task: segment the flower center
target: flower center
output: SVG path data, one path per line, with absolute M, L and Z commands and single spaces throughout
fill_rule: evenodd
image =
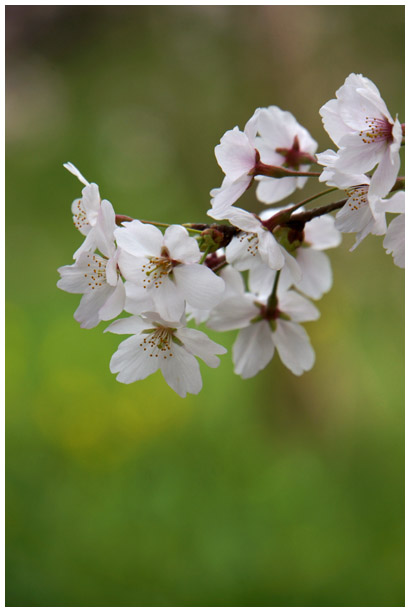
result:
M 106 261 L 103 257 L 93 254 L 88 256 L 89 263 L 87 264 L 88 272 L 84 274 L 84 277 L 88 278 L 89 282 L 88 283 L 89 287 L 93 290 L 102 286 L 103 283 L 106 284 Z
M 259 242 L 257 234 L 253 233 L 248 233 L 244 232 L 239 235 L 239 239 L 240 243 L 247 243 L 247 253 L 252 256 L 256 256 L 258 249 L 258 244 Z
M 89 225 L 88 219 L 86 214 L 82 206 L 82 202 L 80 198 L 76 203 L 74 207 L 75 208 L 75 212 L 73 214 L 73 221 L 76 228 L 80 231 L 84 227 Z
M 372 144 L 385 141 L 393 141 L 392 129 L 393 127 L 386 117 L 366 117 L 365 122 L 367 127 L 363 130 L 359 132 L 359 135 L 362 139 L 363 143 L 368 144 Z
M 164 277 L 168 276 L 172 271 L 172 270 L 179 262 L 171 258 L 167 249 L 163 246 L 160 257 L 149 257 L 149 263 L 144 264 L 142 267 L 142 271 L 146 277 L 143 287 L 146 288 L 152 287 L 159 288 L 162 283 Z
M 161 357 L 165 359 L 173 357 L 172 348 L 173 329 L 163 326 L 159 326 L 153 330 L 147 330 L 148 334 L 140 344 L 144 351 L 148 351 L 149 357 Z
M 348 197 L 348 201 L 347 203 L 351 211 L 355 211 L 359 210 L 362 206 L 367 206 L 368 202 L 367 197 L 369 186 L 358 186 L 358 187 L 347 189 L 346 193 Z
M 298 136 L 296 134 L 291 148 L 284 148 L 278 147 L 275 151 L 284 157 L 284 161 L 281 165 L 285 168 L 290 168 L 297 171 L 299 170 L 301 165 L 311 164 L 310 163 L 315 162 L 315 159 L 308 153 L 301 150 Z

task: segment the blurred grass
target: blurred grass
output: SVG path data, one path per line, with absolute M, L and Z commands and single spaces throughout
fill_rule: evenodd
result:
M 181 400 L 157 374 L 131 387 L 118 384 L 108 370 L 109 358 L 122 338 L 102 334 L 102 329 L 81 330 L 72 317 L 79 298 L 56 290 L 57 268 L 69 262 L 80 241 L 70 219 L 70 204 L 82 187 L 61 166 L 69 159 L 112 201 L 117 212 L 168 222 L 204 221 L 211 189 L 222 179 L 212 151 L 224 132 L 237 124 L 242 128 L 256 106 L 275 104 L 294 113 L 319 142 L 319 151 L 331 146 L 317 112 L 352 71 L 361 72 L 376 82 L 391 112 L 404 121 L 403 69 L 404 11 L 400 6 L 198 7 L 45 7 L 7 6 L 7 260 L 7 605 L 12 606 L 325 606 L 400 606 L 404 602 L 403 517 L 404 291 L 403 274 L 384 253 L 380 239 L 371 236 L 352 254 L 350 235 L 332 255 L 335 287 L 320 303 L 321 321 L 306 325 L 318 358 L 314 370 L 296 379 L 275 358 L 266 371 L 248 382 L 234 376 L 229 354 L 216 371 L 203 367 L 203 393 Z M 214 339 L 229 347 L 236 334 L 213 334 Z

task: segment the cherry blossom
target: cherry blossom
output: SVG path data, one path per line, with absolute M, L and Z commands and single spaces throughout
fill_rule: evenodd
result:
M 303 327 L 298 323 L 315 320 L 320 316 L 319 312 L 311 302 L 294 291 L 283 291 L 278 295 L 274 305 L 270 304 L 269 296 L 246 292 L 243 284 L 234 297 L 230 295 L 219 304 L 212 312 L 207 324 L 212 329 L 219 331 L 241 329 L 233 347 L 234 372 L 244 378 L 250 378 L 267 366 L 274 354 L 275 346 L 284 365 L 296 375 L 300 375 L 313 367 L 315 356 L 308 337 Z
M 198 263 L 202 256 L 196 240 L 190 237 L 187 230 L 183 226 L 173 225 L 167 228 L 164 234 L 155 226 L 135 221 L 125 223 L 115 231 L 115 236 L 121 251 L 119 258 L 119 267 L 126 280 L 130 281 L 146 291 L 146 295 L 140 291 L 142 303 L 140 313 L 144 311 L 146 297 L 152 299 L 156 312 L 166 320 L 178 320 L 183 315 L 186 301 L 195 308 L 208 309 L 217 304 L 224 290 L 224 282 L 207 267 Z M 134 299 L 134 308 L 137 308 L 138 299 Z
M 72 204 L 73 221 L 76 227 L 86 238 L 83 243 L 76 251 L 73 256 L 75 260 L 84 252 L 94 251 L 98 248 L 103 253 L 107 256 L 107 244 L 108 226 L 110 226 L 112 236 L 109 241 L 113 242 L 113 232 L 115 228 L 115 215 L 111 203 L 107 200 L 101 200 L 98 186 L 94 183 L 89 183 L 75 166 L 68 162 L 63 166 L 81 181 L 85 186 L 82 192 L 82 198 L 74 200 Z
M 336 97 L 325 104 L 320 110 L 325 129 L 333 141 L 339 148 L 334 166 L 343 173 L 361 173 L 370 171 L 377 165 L 372 181 L 369 196 L 385 197 L 393 186 L 396 179 L 400 165 L 400 149 L 402 138 L 402 128 L 398 119 L 393 120 L 376 86 L 367 78 L 361 75 L 352 73 L 346 79 L 344 85 L 337 90 Z
M 181 397 L 185 397 L 187 393 L 198 394 L 202 387 L 202 381 L 199 366 L 195 357 L 200 357 L 209 367 L 216 368 L 219 364 L 219 359 L 216 355 L 226 354 L 226 348 L 210 340 L 206 334 L 197 330 L 188 328 L 181 321 L 173 322 L 164 320 L 155 313 L 146 313 L 141 316 L 133 316 L 115 321 L 105 330 L 119 334 L 128 334 L 132 336 L 121 343 L 111 359 L 110 366 L 111 372 L 118 373 L 117 381 L 128 384 L 143 379 L 160 369 L 168 385 Z
M 221 139 L 220 144 L 215 147 L 215 155 L 219 165 L 226 174 L 221 187 L 211 190 L 212 206 L 217 214 L 226 207 L 232 205 L 248 188 L 253 180 L 253 171 L 257 162 L 258 156 L 255 146 L 255 139 L 258 127 L 258 120 L 260 109 L 257 109 L 253 115 L 246 124 L 243 132 L 239 130 L 238 126 L 226 132 Z
M 317 144 L 306 129 L 300 125 L 290 112 L 281 110 L 278 106 L 271 106 L 260 110 L 258 118 L 258 129 L 259 135 L 256 139 L 255 144 L 263 163 L 275 166 L 279 166 L 296 171 L 308 171 L 310 163 L 314 161 L 313 155 L 317 148 Z M 305 185 L 308 177 L 294 177 L 274 178 L 263 176 L 257 176 L 258 185 L 256 195 L 259 201 L 268 204 L 280 201 Z
M 117 270 L 118 250 L 108 259 L 97 254 L 86 252 L 82 252 L 74 264 L 61 267 L 57 270 L 62 275 L 56 286 L 67 292 L 83 294 L 80 304 L 74 314 L 74 318 L 80 323 L 81 327 L 89 329 L 95 327 L 102 320 L 109 320 L 114 318 L 122 312 L 125 301 L 125 289 Z

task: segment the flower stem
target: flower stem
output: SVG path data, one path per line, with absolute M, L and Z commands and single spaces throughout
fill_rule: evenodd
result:
M 275 277 L 274 283 L 271 294 L 269 297 L 268 302 L 268 308 L 271 309 L 275 309 L 277 305 L 277 298 L 276 296 L 279 280 L 281 270 L 278 270 Z
M 272 231 L 276 226 L 285 224 L 295 218 L 292 215 L 292 213 L 302 206 L 312 201 L 330 193 L 337 190 L 336 186 L 328 189 L 318 193 L 304 200 L 293 206 L 274 214 L 272 217 L 265 221 L 263 221 L 263 225 L 269 230 Z
M 203 253 L 201 258 L 199 262 L 199 264 L 203 264 L 205 261 L 205 260 L 211 249 L 211 245 L 208 245 L 206 249 Z
M 281 166 L 276 166 L 265 164 L 259 161 L 258 161 L 255 166 L 252 173 L 254 176 L 258 175 L 267 176 L 273 178 L 296 177 L 319 177 L 321 174 L 321 172 L 314 172 L 298 171 L 290 170 Z

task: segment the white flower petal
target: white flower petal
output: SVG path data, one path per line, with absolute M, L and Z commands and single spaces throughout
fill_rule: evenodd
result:
M 198 262 L 201 256 L 197 241 L 194 238 L 190 237 L 188 231 L 183 227 L 179 225 L 172 225 L 166 229 L 164 236 L 164 246 L 167 248 L 172 259 L 185 263 L 194 263 Z
M 202 387 L 202 381 L 198 363 L 194 356 L 189 353 L 184 349 L 173 343 L 172 348 L 172 357 L 160 360 L 160 367 L 163 375 L 166 381 L 171 388 L 182 397 L 185 397 L 187 393 L 198 394 Z
M 269 177 L 259 176 L 255 178 L 258 182 L 256 192 L 256 196 L 259 201 L 266 204 L 270 204 L 278 202 L 292 194 L 296 190 L 297 186 L 296 177 L 286 177 L 277 179 Z
M 212 197 L 211 202 L 212 208 L 207 211 L 207 214 L 214 219 L 219 220 L 227 219 L 226 212 L 241 196 L 247 190 L 253 179 L 253 177 L 245 174 L 233 182 L 226 178 L 224 180 L 220 188 L 213 189 L 211 192 Z
M 137 257 L 152 256 L 160 256 L 163 243 L 163 235 L 161 231 L 153 225 L 142 223 L 136 219 L 131 222 L 124 222 L 122 227 L 116 229 L 114 233 L 118 246 L 129 253 Z
M 206 334 L 198 330 L 189 328 L 182 328 L 175 333 L 176 337 L 182 342 L 184 346 L 189 352 L 203 360 L 208 366 L 214 368 L 219 365 L 220 361 L 216 354 L 224 354 L 228 351 L 224 347 L 210 340 Z
M 205 265 L 195 264 L 177 265 L 173 270 L 176 285 L 181 294 L 189 304 L 197 308 L 204 309 L 209 309 L 215 306 L 220 300 L 224 291 L 225 285 L 224 281 Z
M 274 353 L 274 346 L 272 338 L 272 333 L 268 321 L 259 321 L 240 331 L 233 346 L 233 350 L 234 372 L 245 379 L 255 376 L 260 371 L 265 368 L 272 358 Z
M 240 131 L 237 126 L 232 130 L 227 131 L 221 139 L 220 144 L 215 147 L 215 155 L 220 166 L 228 178 L 232 181 L 234 181 L 251 171 L 255 165 L 256 159 L 256 152 L 254 147 L 246 134 Z
M 169 277 L 165 277 L 159 287 L 155 287 L 150 290 L 150 295 L 155 303 L 155 309 L 164 320 L 169 321 L 178 321 L 184 313 L 185 307 L 185 299 L 183 294 Z
M 110 320 L 114 318 L 120 314 L 124 308 L 125 298 L 125 290 L 123 282 L 120 280 L 105 303 L 100 309 L 99 314 L 100 319 L 105 321 Z
M 340 233 L 335 226 L 335 218 L 330 215 L 325 215 L 313 219 L 305 224 L 304 233 L 305 242 L 308 243 L 311 248 L 318 250 L 324 250 L 336 247 L 341 244 L 342 238 Z
M 290 290 L 278 295 L 279 307 L 280 311 L 289 316 L 295 322 L 303 322 L 316 320 L 320 317 L 320 313 L 311 301 L 294 291 Z
M 79 322 L 82 328 L 90 329 L 98 325 L 101 320 L 99 313 L 100 310 L 104 305 L 114 290 L 114 288 L 106 284 L 101 287 L 90 292 L 84 294 L 77 309 L 74 314 L 75 320 Z
M 147 329 L 147 324 L 146 320 L 138 316 L 131 316 L 125 318 L 119 319 L 110 324 L 104 331 L 105 332 L 109 331 L 113 333 L 120 334 L 137 334 L 141 333 L 145 329 Z
M 279 244 L 269 230 L 262 230 L 258 232 L 258 251 L 263 262 L 265 263 L 274 270 L 278 270 L 282 268 L 285 262 L 285 256 Z
M 398 267 L 403 268 L 405 267 L 405 215 L 401 214 L 391 221 L 384 240 L 383 245 L 389 255 L 391 252 L 393 255 L 394 262 Z
M 117 227 L 115 221 L 115 213 L 111 203 L 107 200 L 102 200 L 95 226 L 95 241 L 100 252 L 107 257 L 112 257 L 115 250 L 114 235 L 114 231 Z
M 283 364 L 296 375 L 300 375 L 305 371 L 310 370 L 313 366 L 315 359 L 315 354 L 307 334 L 303 327 L 295 323 L 278 319 L 276 329 L 273 333 L 273 340 Z
M 148 351 L 144 351 L 141 345 L 141 336 L 134 336 L 122 342 L 112 357 L 110 363 L 110 369 L 112 373 L 118 373 L 116 380 L 126 384 L 132 383 L 138 380 L 142 380 L 157 370 L 160 366 L 158 358 L 148 356 Z
M 125 287 L 126 295 L 124 308 L 127 312 L 138 315 L 144 312 L 152 311 L 155 309 L 154 302 L 148 291 L 142 287 L 128 281 L 125 281 Z
M 302 279 L 296 283 L 297 289 L 301 291 L 306 295 L 314 299 L 320 299 L 324 293 L 328 292 L 331 288 L 333 279 L 332 275 L 332 271 L 329 259 L 323 252 L 314 250 L 309 248 L 299 248 L 297 255 L 297 259 L 302 271 Z
M 260 314 L 260 309 L 254 303 L 253 297 L 248 294 L 242 296 L 230 297 L 220 303 L 217 307 L 212 310 L 207 324 L 209 328 L 219 331 L 225 331 L 247 327 L 252 319 Z
M 65 168 L 71 173 L 78 178 L 78 180 L 84 184 L 85 185 L 89 185 L 89 183 L 80 172 L 71 162 L 68 162 L 63 164 L 64 168 Z
M 368 195 L 370 201 L 373 197 L 378 197 L 382 198 L 388 194 L 392 188 L 397 178 L 400 166 L 400 156 L 399 152 L 392 157 L 388 147 L 381 158 L 375 171 L 371 178 Z

